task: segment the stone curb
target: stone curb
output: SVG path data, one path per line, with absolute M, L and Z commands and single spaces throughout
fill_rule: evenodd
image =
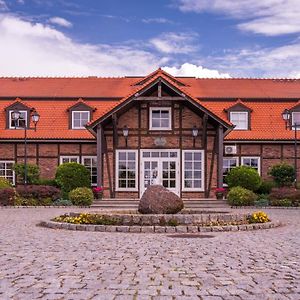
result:
M 296 210 L 300 209 L 300 207 L 282 206 L 284 207 L 278 206 L 232 206 L 229 208 L 234 209 L 289 209 Z
M 0 206 L 0 209 L 11 209 L 16 208 L 14 209 L 23 208 L 91 208 L 92 210 L 92 207 L 88 206 L 76 206 L 72 205 L 68 206 L 57 206 L 51 205 L 53 206 Z
M 262 229 L 268 229 L 278 227 L 282 225 L 282 223 L 278 221 L 265 223 L 246 224 L 238 225 L 211 226 L 182 225 L 176 226 L 144 226 L 104 225 L 97 225 L 75 224 L 59 222 L 49 221 L 41 221 L 38 225 L 48 228 L 55 229 L 62 229 L 80 231 L 118 232 L 143 233 L 187 233 L 210 232 L 217 232 L 240 231 L 246 231 Z

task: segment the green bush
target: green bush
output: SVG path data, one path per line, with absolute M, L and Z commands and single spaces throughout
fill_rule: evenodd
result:
M 80 164 L 76 163 L 67 163 L 60 165 L 57 169 L 55 179 L 58 185 L 61 187 L 62 193 L 63 198 L 66 199 L 68 198 L 69 192 L 79 187 L 89 187 L 91 186 L 90 179 L 90 173 L 86 167 Z
M 229 192 L 227 196 L 228 203 L 232 206 L 253 206 L 258 197 L 257 196 L 253 191 L 246 189 L 242 187 L 233 187 Z
M 280 200 L 287 199 L 291 201 L 292 205 L 292 206 L 296 207 L 300 206 L 300 190 L 290 187 L 281 187 L 277 188 L 273 188 L 271 192 L 268 196 L 268 198 L 272 204 L 273 201 L 276 204 L 277 202 L 275 201 Z M 279 206 L 278 205 L 274 205 L 277 206 Z
M 41 178 L 34 183 L 36 185 L 40 185 L 51 186 L 58 187 L 58 185 L 55 179 L 47 179 Z
M 284 163 L 273 165 L 269 173 L 273 178 L 277 186 L 281 187 L 286 186 L 291 186 L 293 183 L 295 179 L 295 171 L 294 167 L 288 164 Z
M 54 206 L 72 206 L 73 204 L 70 200 L 64 199 L 59 199 L 54 202 L 53 203 Z
M 292 206 L 292 200 L 288 199 L 272 199 L 270 204 L 272 205 L 270 206 L 288 207 Z
M 37 165 L 33 164 L 27 164 L 27 183 L 29 184 L 33 184 L 39 180 L 39 174 L 40 176 L 39 168 Z M 23 163 L 15 163 L 13 167 L 14 170 L 17 178 L 17 183 L 24 183 L 25 173 L 25 164 Z
M 12 186 L 11 182 L 5 178 L 4 177 L 0 177 L 0 189 L 2 189 L 11 188 Z
M 246 166 L 238 166 L 240 167 L 233 168 L 228 174 L 225 179 L 225 180 L 229 187 L 230 188 L 239 186 L 249 190 L 254 191 L 258 190 L 261 185 L 261 179 L 257 171 L 254 169 L 250 167 Z
M 94 197 L 93 193 L 91 189 L 86 187 L 79 187 L 69 192 L 69 199 L 74 205 L 81 206 L 89 206 L 92 204 Z
M 255 191 L 257 194 L 264 195 L 270 194 L 270 193 L 272 189 L 273 187 L 274 189 L 275 183 L 272 181 L 266 181 L 262 180 L 260 187 Z
M 269 205 L 269 200 L 266 198 L 265 198 L 261 197 L 263 198 L 258 198 L 254 203 L 255 206 L 260 207 L 265 207 Z

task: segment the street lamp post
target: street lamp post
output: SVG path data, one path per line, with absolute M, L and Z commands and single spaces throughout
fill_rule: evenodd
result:
M 24 185 L 27 186 L 27 179 L 28 175 L 27 164 L 27 130 L 32 130 L 36 131 L 37 123 L 39 122 L 40 116 L 36 111 L 32 111 L 34 112 L 30 115 L 29 119 L 26 119 L 25 122 L 24 127 L 17 127 L 17 123 L 21 118 L 21 112 L 20 112 L 16 110 L 12 112 L 11 117 L 15 124 L 15 129 L 19 128 L 23 128 L 24 130 Z M 30 127 L 30 121 L 32 121 L 34 125 L 34 127 Z M 29 124 L 27 124 L 27 120 L 29 120 Z
M 286 109 L 285 109 L 282 114 L 282 117 L 286 124 L 286 129 L 294 129 L 294 160 L 295 178 L 295 188 L 297 188 L 298 179 L 297 172 L 297 152 L 298 154 L 297 147 L 297 131 L 299 127 L 300 129 L 300 124 L 292 121 L 292 113 L 290 110 Z

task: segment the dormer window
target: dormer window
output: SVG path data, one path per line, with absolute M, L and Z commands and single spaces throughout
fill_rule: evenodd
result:
M 234 125 L 235 125 L 234 130 L 250 130 L 251 128 L 251 115 L 252 109 L 245 104 L 240 100 L 237 100 L 233 105 L 223 111 L 227 112 L 229 121 Z
M 234 112 L 230 112 L 230 122 L 234 124 L 235 126 L 234 130 L 248 130 L 249 126 L 248 125 L 248 121 L 249 117 L 248 112 L 236 111 Z
M 85 125 L 91 121 L 93 117 L 93 113 L 96 109 L 86 104 L 82 98 L 80 98 L 77 102 L 67 109 L 67 110 L 69 114 L 69 129 L 85 129 Z
M 12 115 L 15 111 L 14 110 L 10 110 L 9 113 L 9 127 L 10 129 L 21 128 L 25 128 L 27 125 L 27 118 L 28 120 L 27 113 L 29 112 L 25 111 L 18 111 L 20 114 L 19 118 L 16 121 L 12 116 Z
M 85 129 L 85 125 L 90 121 L 90 111 L 72 111 L 72 129 Z
M 150 122 L 149 126 L 150 130 L 171 130 L 172 127 L 171 122 L 171 108 L 169 107 L 162 107 L 156 108 L 158 107 L 153 107 L 151 108 L 150 109 L 150 116 L 149 118 Z
M 300 112 L 292 112 L 292 117 L 291 124 L 292 126 L 297 125 L 296 128 L 298 130 L 300 130 L 299 126 L 300 124 Z

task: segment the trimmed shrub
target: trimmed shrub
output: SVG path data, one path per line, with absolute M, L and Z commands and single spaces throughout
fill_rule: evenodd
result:
M 239 186 L 249 190 L 254 191 L 258 190 L 261 184 L 261 179 L 257 171 L 254 169 L 250 167 L 246 166 L 238 166 L 240 167 L 233 168 L 228 174 L 225 179 L 225 180 L 229 187 L 230 188 Z
M 29 185 L 27 186 L 19 186 L 16 188 L 17 194 L 18 194 L 20 198 L 31 199 L 35 199 L 40 203 L 42 203 L 39 205 L 50 205 L 48 204 L 41 204 L 45 202 L 48 203 L 50 201 L 45 199 L 51 199 L 51 203 L 61 197 L 61 192 L 58 188 L 51 186 L 33 185 Z
M 45 179 L 41 178 L 33 184 L 37 185 L 41 185 L 50 186 L 58 187 L 58 185 L 55 179 Z
M 26 198 L 18 196 L 17 196 L 15 201 L 15 205 L 18 206 L 52 206 L 53 204 L 52 199 L 50 198 L 37 199 L 33 198 Z
M 260 187 L 255 191 L 257 194 L 264 195 L 270 194 L 270 193 L 272 189 L 273 187 L 274 189 L 275 183 L 272 181 L 266 181 L 262 180 Z
M 73 204 L 70 200 L 64 199 L 60 199 L 56 200 L 53 204 L 55 206 L 72 206 Z
M 281 187 L 286 186 L 291 186 L 293 183 L 295 179 L 295 171 L 294 167 L 286 163 L 281 163 L 273 166 L 272 167 L 269 173 L 273 178 L 277 186 Z
M 38 166 L 34 164 L 27 164 L 27 183 L 29 184 L 33 184 L 39 180 L 40 171 Z M 17 183 L 24 183 L 25 173 L 25 164 L 23 163 L 17 163 L 19 164 L 14 164 L 13 168 L 15 172 L 17 179 Z
M 271 205 L 272 206 L 287 207 L 293 206 L 292 205 L 292 201 L 289 199 L 274 199 L 270 201 Z
M 232 206 L 253 206 L 258 197 L 257 196 L 253 191 L 246 189 L 242 187 L 233 187 L 229 192 L 227 196 L 228 203 Z
M 12 186 L 11 182 L 5 178 L 4 177 L 0 177 L 0 189 L 2 189 L 11 188 Z
M 255 206 L 260 207 L 264 207 L 269 206 L 269 200 L 266 198 L 262 198 L 264 197 L 257 199 L 254 203 Z
M 86 167 L 80 164 L 76 163 L 67 163 L 60 165 L 57 169 L 55 179 L 58 185 L 61 187 L 62 191 L 63 198 L 67 199 L 70 191 L 71 191 L 79 187 L 88 187 L 88 189 L 91 185 L 90 180 L 90 173 Z
M 281 187 L 279 188 L 273 188 L 271 192 L 268 197 L 271 203 L 271 205 L 273 205 L 272 203 L 276 203 L 276 199 L 277 200 L 287 199 L 291 201 L 292 205 L 293 206 L 297 207 L 300 206 L 300 191 L 290 187 Z M 274 205 L 277 206 L 279 205 Z
M 0 206 L 3 206 L 14 205 L 15 197 L 15 190 L 12 188 L 1 188 L 0 191 Z
M 91 189 L 86 187 L 79 187 L 69 192 L 69 199 L 74 205 L 81 206 L 89 206 L 92 204 L 94 197 L 93 193 Z

